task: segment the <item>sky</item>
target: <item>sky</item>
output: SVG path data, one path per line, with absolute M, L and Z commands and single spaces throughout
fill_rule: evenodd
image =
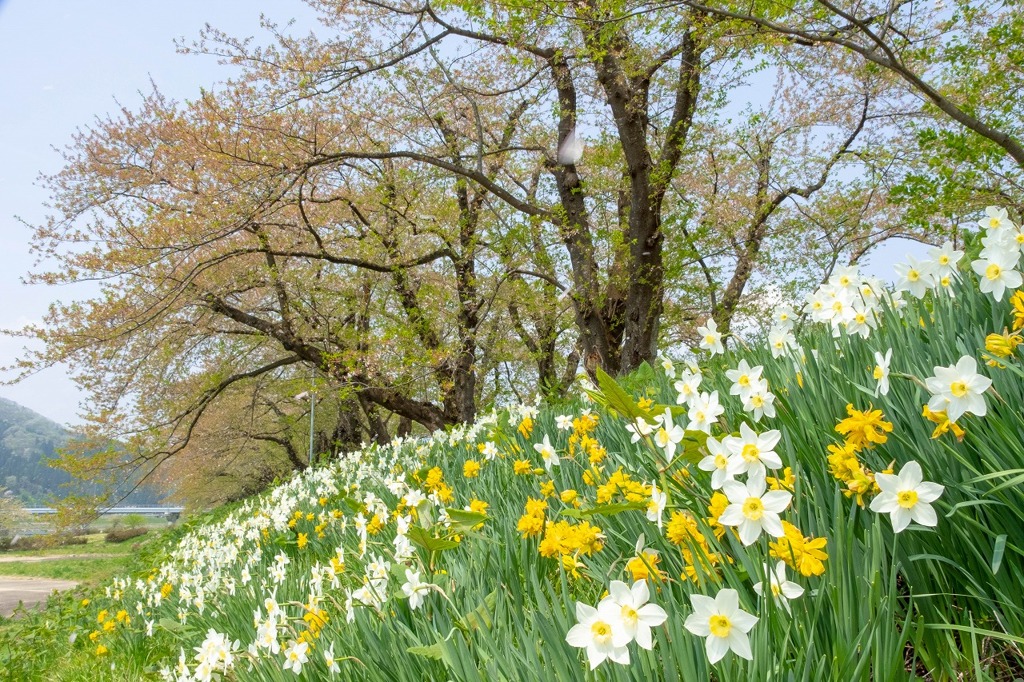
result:
M 45 220 L 48 193 L 36 183 L 39 174 L 59 171 L 62 159 L 57 150 L 69 144 L 76 129 L 123 106 L 135 108 L 153 81 L 169 97 L 180 99 L 196 96 L 201 86 L 209 89 L 232 74 L 232 68 L 217 64 L 216 58 L 177 54 L 174 39 L 195 40 L 206 22 L 235 36 L 267 36 L 260 26 L 260 6 L 268 18 L 280 24 L 296 19 L 294 30 L 304 32 L 317 26 L 313 11 L 299 0 L 278 0 L 256 4 L 250 0 L 27 0 L 0 0 L 0 303 L 0 329 L 16 329 L 41 320 L 51 302 L 81 300 L 97 290 L 91 284 L 60 288 L 24 285 L 21 278 L 33 268 L 34 258 L 29 249 L 31 227 Z M 82 398 L 64 367 L 54 366 L 13 385 L 0 385 L 0 394 L 63 424 L 82 423 L 77 413 Z M 888 276 L 892 263 L 913 245 L 894 245 L 872 258 L 867 268 L 870 274 Z M 0 335 L 0 366 L 9 366 L 21 355 L 25 340 Z
M 62 159 L 56 150 L 67 145 L 77 127 L 88 125 L 95 117 L 119 111 L 118 103 L 134 109 L 153 81 L 169 96 L 182 100 L 230 76 L 232 71 L 211 57 L 176 54 L 175 39 L 195 40 L 206 22 L 235 36 L 266 35 L 260 27 L 260 7 L 269 19 L 282 24 L 294 18 L 302 33 L 316 25 L 312 10 L 299 0 L 277 0 L 261 3 L 239 0 L 0 0 L 0 329 L 13 329 L 41 320 L 52 300 L 72 301 L 96 290 L 88 286 L 61 288 L 23 285 L 21 278 L 33 267 L 34 257 L 28 252 L 31 229 L 17 219 L 32 225 L 43 222 L 48 193 L 35 183 L 39 174 L 59 171 Z M 69 378 L 65 367 L 49 368 L 13 386 L 0 386 L 0 394 L 61 423 L 82 423 L 77 416 L 81 395 Z M 25 344 L 22 339 L 0 335 L 0 367 L 12 364 Z

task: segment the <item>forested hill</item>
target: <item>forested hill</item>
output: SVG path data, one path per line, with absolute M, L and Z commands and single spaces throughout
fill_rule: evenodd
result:
M 57 451 L 72 435 L 67 429 L 39 414 L 11 400 L 0 398 L 0 486 L 11 491 L 27 505 L 44 505 L 65 494 L 65 489 L 61 486 L 70 480 L 69 475 L 48 465 L 48 461 L 55 456 Z M 151 504 L 157 502 L 161 496 L 157 491 L 145 487 L 133 493 L 127 501 L 133 504 Z

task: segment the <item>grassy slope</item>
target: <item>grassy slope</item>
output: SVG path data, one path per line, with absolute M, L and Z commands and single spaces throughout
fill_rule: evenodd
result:
M 315 640 L 319 648 L 305 668 L 309 680 L 328 676 L 320 653 L 329 641 L 338 655 L 358 658 L 342 662 L 341 679 L 366 680 L 590 678 L 580 652 L 565 645 L 564 635 L 575 622 L 574 601 L 596 604 L 611 579 L 629 579 L 625 566 L 641 533 L 659 553 L 665 577 L 652 588 L 652 600 L 668 610 L 668 623 L 655 631 L 656 648 L 650 653 L 631 645 L 632 665 L 599 667 L 594 680 L 705 679 L 712 673 L 700 640 L 683 629 L 691 593 L 712 594 L 725 585 L 740 591 L 742 607 L 761 618 L 750 634 L 755 661 L 748 663 L 731 654 L 713 669 L 717 679 L 900 679 L 926 670 L 935 679 L 996 677 L 1021 661 L 1011 646 L 1024 627 L 1024 559 L 1018 531 L 1024 524 L 1024 492 L 1019 485 L 1024 435 L 1024 374 L 1015 358 L 1006 369 L 982 369 L 996 380 L 985 418 L 965 417 L 966 438 L 960 443 L 950 434 L 931 439 L 933 425 L 919 416 L 928 396 L 917 381 L 966 354 L 981 357 L 985 335 L 1009 325 L 1007 301 L 997 305 L 968 285 L 958 290 L 958 299 L 914 304 L 901 319 L 889 312 L 870 341 L 843 337 L 834 345 L 828 330 L 810 329 L 803 342 L 818 351 L 799 365 L 799 382 L 792 362 L 755 349 L 704 362 L 705 390 L 717 389 L 725 402 L 724 433 L 734 431 L 745 418 L 723 374 L 742 357 L 762 365 L 776 395 L 779 415 L 756 426 L 782 430 L 778 453 L 797 476 L 794 504 L 783 516 L 807 534 L 829 539 L 827 569 L 822 577 L 790 576 L 808 589 L 788 613 L 754 594 L 751 584 L 762 578 L 769 550 L 764 539 L 745 549 L 730 534 L 719 540 L 700 522 L 711 550 L 729 559 L 708 572 L 697 566 L 698 582 L 685 580 L 686 556 L 640 511 L 599 506 L 596 488 L 584 482 L 585 458 L 568 456 L 568 433 L 555 428 L 555 414 L 579 414 L 581 401 L 542 411 L 528 439 L 517 433 L 518 418 L 479 429 L 468 443 L 456 438 L 369 452 L 361 492 L 372 491 L 392 510 L 398 502 L 373 472 L 402 467 L 411 480 L 422 465 L 440 467 L 454 494 L 448 507 L 461 508 L 476 498 L 490 503 L 483 530 L 459 532 L 459 545 L 441 552 L 419 549 L 413 563 L 445 594 L 429 593 L 422 609 L 413 612 L 400 594 L 405 570 L 392 570 L 387 603 L 380 612 L 356 608 L 353 624 L 346 623 L 345 590 L 360 587 L 370 559 L 391 552 L 394 522 L 370 537 L 367 555 L 360 557 L 355 529 L 356 500 L 348 489 L 356 473 L 342 467 L 293 481 L 218 524 L 202 526 L 163 575 L 179 594 L 180 573 L 210 549 L 228 546 L 261 513 L 303 514 L 293 529 L 267 529 L 249 586 L 241 587 L 241 570 L 256 548 L 244 539 L 238 556 L 207 576 L 213 591 L 202 614 L 189 610 L 186 624 L 177 624 L 177 600 L 168 600 L 149 617 L 157 623 L 152 639 L 142 636 L 142 617 L 105 640 L 112 652 L 98 658 L 84 639 L 99 609 L 132 608 L 141 596 L 128 589 L 120 602 L 100 600 L 83 609 L 68 607 L 53 636 L 79 633 L 78 643 L 59 658 L 42 659 L 23 679 L 77 679 L 60 670 L 109 680 L 152 674 L 156 662 L 172 663 L 179 649 L 197 647 L 210 627 L 240 640 L 242 650 L 254 639 L 253 614 L 270 592 L 268 570 L 279 552 L 289 558 L 286 580 L 273 592 L 287 613 L 292 637 L 307 629 L 300 604 L 308 600 L 310 568 L 325 565 L 340 545 L 347 559 L 339 590 L 326 587 L 322 608 L 329 619 Z M 919 460 L 927 479 L 945 484 L 936 530 L 917 526 L 894 536 L 888 518 L 875 515 L 843 495 L 828 470 L 826 446 L 842 441 L 833 428 L 849 404 L 880 407 L 894 426 L 887 442 L 861 457 L 872 470 Z M 605 536 L 603 549 L 586 558 L 577 578 L 565 572 L 558 561 L 539 556 L 537 539 L 521 539 L 515 528 L 527 497 L 541 498 L 541 485 L 551 480 L 557 491 L 575 490 Z M 605 477 L 621 466 L 639 481 L 659 480 L 670 492 L 670 509 L 706 517 L 707 476 L 679 460 L 664 472 L 653 451 L 630 443 L 621 421 L 604 412 L 593 436 L 606 448 Z M 511 460 L 527 456 L 540 465 L 533 445 L 548 434 L 564 459 L 551 475 L 515 476 Z M 629 393 L 674 404 L 675 394 L 665 376 L 646 371 L 625 382 Z M 873 396 L 873 352 L 894 348 L 892 391 L 886 397 Z M 239 662 L 238 679 L 289 681 L 281 656 L 267 656 L 252 669 Z M 462 478 L 464 462 L 481 458 L 475 446 L 493 438 L 502 454 L 473 479 Z M 575 520 L 560 513 L 575 507 L 548 497 L 547 521 Z M 422 542 L 453 533 L 433 524 Z M 224 577 L 234 578 L 238 592 L 228 597 Z M 295 544 L 298 532 L 311 538 L 304 550 Z M 314 528 L 328 520 L 319 538 Z

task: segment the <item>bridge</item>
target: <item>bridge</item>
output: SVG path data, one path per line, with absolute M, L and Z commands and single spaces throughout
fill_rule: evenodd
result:
M 184 507 L 155 506 L 122 506 L 118 507 L 99 508 L 95 511 L 101 516 L 118 516 L 137 515 L 148 517 L 166 518 L 170 520 L 176 520 L 184 510 Z M 30 507 L 23 510 L 29 514 L 39 516 L 51 515 L 56 513 L 56 509 L 49 507 Z

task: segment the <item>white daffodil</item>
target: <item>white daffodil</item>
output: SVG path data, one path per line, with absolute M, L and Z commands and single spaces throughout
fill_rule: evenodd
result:
M 828 280 L 828 284 L 838 289 L 848 290 L 852 293 L 856 293 L 860 283 L 860 279 L 857 265 L 848 265 L 846 266 L 837 266 Z
M 566 642 L 573 647 L 585 648 L 591 671 L 607 659 L 619 664 L 628 665 L 630 660 L 627 645 L 630 639 L 621 623 L 621 610 L 612 601 L 604 601 L 595 608 L 577 601 L 576 608 L 577 623 L 566 634 Z
M 721 590 L 714 599 L 703 595 L 693 594 L 689 597 L 695 612 L 688 616 L 684 624 L 687 630 L 697 636 L 706 638 L 706 651 L 711 664 L 717 663 L 731 650 L 737 655 L 750 661 L 753 657 L 747 633 L 757 624 L 758 618 L 739 608 L 739 596 L 736 590 L 727 588 Z
M 789 328 L 773 327 L 769 332 L 768 337 L 768 341 L 771 351 L 772 357 L 776 359 L 785 355 L 788 351 L 793 350 L 796 346 L 796 339 L 792 332 Z
M 698 371 L 692 371 L 688 369 L 681 373 L 679 379 L 674 383 L 674 387 L 678 394 L 676 401 L 677 404 L 685 404 L 689 405 L 693 399 L 699 395 L 699 389 L 702 379 L 702 374 Z
M 666 408 L 664 414 L 657 417 L 656 419 L 659 423 L 659 427 L 655 433 L 654 438 L 656 445 L 660 448 L 665 451 L 667 460 L 671 461 L 674 456 L 677 444 L 681 442 L 685 434 L 684 429 L 680 426 L 673 423 L 672 417 L 670 409 Z
M 662 516 L 667 504 L 667 495 L 664 491 L 659 491 L 656 485 L 652 482 L 651 487 L 651 498 L 648 504 L 646 515 L 647 519 L 658 524 L 659 531 L 662 527 L 663 521 Z
M 710 433 L 711 426 L 724 411 L 724 407 L 720 405 L 717 390 L 709 394 L 705 391 L 695 398 L 691 404 L 688 415 L 690 429 Z
M 944 367 L 934 366 L 935 376 L 927 378 L 925 383 L 932 396 L 928 403 L 929 409 L 933 411 L 945 411 L 950 422 L 954 422 L 965 413 L 971 413 L 980 416 L 985 416 L 987 409 L 983 394 L 992 385 L 992 380 L 977 373 L 977 365 L 975 359 L 965 354 L 955 366 Z
M 848 323 L 854 317 L 854 295 L 849 289 L 838 289 L 828 286 L 825 290 L 824 306 L 820 314 L 822 321 L 826 321 L 837 327 Z
M 549 440 L 549 436 L 545 434 L 542 443 L 534 444 L 534 448 L 541 456 L 546 469 L 550 471 L 553 466 L 560 466 L 560 461 L 559 456 Z
M 698 327 L 697 330 L 701 337 L 699 347 L 706 350 L 710 351 L 712 356 L 724 353 L 724 347 L 722 341 L 722 335 L 717 328 L 717 324 L 714 319 L 708 319 L 706 326 Z
M 758 390 L 754 392 L 744 401 L 743 406 L 744 411 L 751 413 L 755 422 L 759 422 L 763 415 L 772 419 L 777 415 L 774 405 L 775 395 L 770 392 L 767 387 L 767 382 L 763 381 L 758 386 Z
M 723 439 L 722 443 L 730 454 L 729 473 L 734 477 L 743 474 L 749 474 L 758 470 L 764 477 L 766 468 L 777 469 L 782 468 L 782 460 L 774 450 L 781 437 L 781 432 L 777 430 L 771 430 L 758 434 L 745 422 L 740 425 L 740 437 L 728 436 Z
M 986 259 L 975 260 L 971 264 L 972 268 L 979 277 L 979 290 L 984 293 L 991 293 L 996 302 L 1001 300 L 1006 289 L 1017 289 L 1024 281 L 1020 272 L 1015 270 L 1019 257 L 1019 251 L 1010 252 L 1006 251 L 989 254 Z
M 308 653 L 309 644 L 306 642 L 299 643 L 292 640 L 284 652 L 285 661 L 284 670 L 290 670 L 297 675 L 301 674 L 303 664 L 308 663 Z
M 420 572 L 407 569 L 405 570 L 407 582 L 402 585 L 402 591 L 408 597 L 410 609 L 415 610 L 423 603 L 425 596 L 431 589 L 430 583 L 423 582 L 420 578 Z
M 894 532 L 899 533 L 913 521 L 921 525 L 933 527 L 937 525 L 937 516 L 931 504 L 940 497 L 944 490 L 944 486 L 931 482 L 924 481 L 921 466 L 915 461 L 910 461 L 903 466 L 898 475 L 879 473 L 875 474 L 876 482 L 881 491 L 872 501 L 870 507 L 873 512 L 890 514 Z
M 637 443 L 642 439 L 651 435 L 654 431 L 657 425 L 646 421 L 643 417 L 636 417 L 634 422 L 625 426 L 626 431 L 631 434 L 631 443 Z
M 959 250 L 955 250 L 951 241 L 946 240 L 941 247 L 934 247 L 929 250 L 928 254 L 932 264 L 934 275 L 938 278 L 946 276 L 956 277 L 958 262 L 963 258 L 964 252 Z
M 559 430 L 570 430 L 573 428 L 572 425 L 573 417 L 570 415 L 557 415 L 556 418 L 556 425 Z
M 487 441 L 481 451 L 486 460 L 490 461 L 495 459 L 499 453 L 497 446 L 493 441 Z
M 792 328 L 795 322 L 796 315 L 791 305 L 780 305 L 773 310 L 772 317 L 774 327 L 788 331 Z
M 340 667 L 335 657 L 334 650 L 334 643 L 332 642 L 328 648 L 324 652 L 324 660 L 329 672 L 332 676 L 340 671 Z
M 897 264 L 894 269 L 898 278 L 896 285 L 898 289 L 908 291 L 916 298 L 922 298 L 933 285 L 935 280 L 930 263 L 918 261 L 912 257 L 907 256 L 908 263 Z
M 651 628 L 662 625 L 667 619 L 667 614 L 663 608 L 657 605 L 647 603 L 650 597 L 649 589 L 646 580 L 638 580 L 630 587 L 622 581 L 610 581 L 609 594 L 601 603 L 610 603 L 620 610 L 620 616 L 617 623 L 628 637 L 628 641 L 636 641 L 641 648 L 651 650 L 653 646 Z
M 890 365 L 892 353 L 891 347 L 886 352 L 884 356 L 879 352 L 874 352 L 874 356 L 876 363 L 871 376 L 877 381 L 875 395 L 887 395 L 890 387 L 889 383 Z
M 668 378 L 675 378 L 675 368 L 674 364 L 671 359 L 666 357 L 662 357 L 660 361 L 660 365 Z
M 758 388 L 761 382 L 761 373 L 763 369 L 762 365 L 751 368 L 745 359 L 740 361 L 736 369 L 725 371 L 726 377 L 734 383 L 730 388 L 730 395 L 738 395 L 741 401 L 746 401 L 751 394 Z
M 774 537 L 782 537 L 784 533 L 779 514 L 788 507 L 793 495 L 785 490 L 774 490 L 765 492 L 765 476 L 763 472 L 755 469 L 749 475 L 745 485 L 735 480 L 726 481 L 723 486 L 723 491 L 730 503 L 719 517 L 719 523 L 724 526 L 737 526 L 741 542 L 746 546 L 754 543 L 760 536 L 763 531 Z
M 804 587 L 786 579 L 786 567 L 784 562 L 778 561 L 773 572 L 768 564 L 764 564 L 764 570 L 769 579 L 769 593 L 775 601 L 781 604 L 786 611 L 790 612 L 789 600 L 798 598 L 804 594 Z M 764 596 L 763 581 L 754 584 L 753 588 L 759 596 Z
M 1006 209 L 993 206 L 986 207 L 986 217 L 978 221 L 979 226 L 985 230 L 990 231 L 994 231 L 1004 229 L 1013 229 L 1013 223 L 1008 219 L 1008 215 Z
M 806 303 L 802 311 L 816 322 L 825 322 L 829 320 L 826 317 L 826 297 L 827 292 L 822 288 L 819 289 L 805 297 Z
M 732 478 L 728 472 L 729 458 L 729 453 L 722 443 L 713 437 L 709 437 L 704 444 L 709 453 L 698 463 L 698 467 L 704 471 L 712 472 L 711 487 L 714 490 L 720 489 L 724 483 Z
M 855 302 L 852 306 L 852 317 L 847 321 L 846 328 L 849 335 L 858 335 L 866 339 L 870 334 L 872 329 L 877 328 L 877 319 L 874 309 L 860 302 Z

